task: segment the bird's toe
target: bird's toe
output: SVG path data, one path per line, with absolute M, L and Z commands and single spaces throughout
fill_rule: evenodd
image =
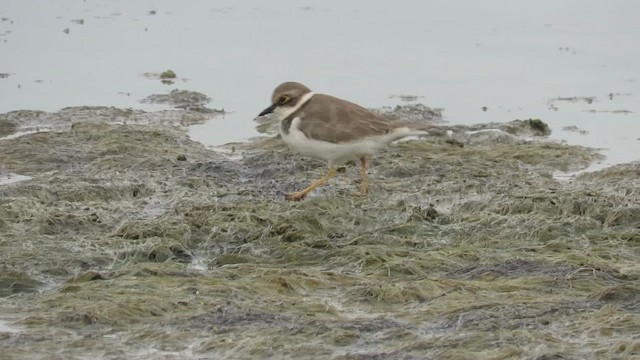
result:
M 289 201 L 299 201 L 305 198 L 306 197 L 306 193 L 302 192 L 295 192 L 291 193 L 286 193 L 285 195 L 285 199 Z

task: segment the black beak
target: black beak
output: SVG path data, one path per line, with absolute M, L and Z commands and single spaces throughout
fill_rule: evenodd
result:
M 258 117 L 263 116 L 269 114 L 273 112 L 276 106 L 277 105 L 273 104 L 271 106 L 263 110 L 258 116 Z

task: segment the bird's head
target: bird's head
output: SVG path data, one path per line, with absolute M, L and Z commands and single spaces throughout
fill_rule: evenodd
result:
M 273 92 L 270 106 L 261 112 L 258 116 L 263 116 L 272 113 L 276 114 L 280 120 L 285 118 L 298 108 L 297 106 L 304 96 L 312 92 L 311 90 L 301 83 L 293 82 L 286 82 L 279 85 Z

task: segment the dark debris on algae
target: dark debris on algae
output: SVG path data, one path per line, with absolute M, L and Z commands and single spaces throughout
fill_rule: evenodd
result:
M 0 115 L 0 122 L 28 128 L 55 128 L 0 141 L 0 163 L 5 171 L 32 176 L 29 180 L 0 186 L 0 348 L 7 359 L 41 358 L 54 354 L 60 358 L 165 358 L 500 359 L 513 358 L 546 359 L 630 358 L 640 355 L 640 251 L 640 164 L 620 165 L 563 181 L 553 178 L 553 172 L 583 169 L 600 157 L 594 150 L 513 135 L 545 131 L 541 123 L 526 121 L 491 126 L 455 127 L 467 146 L 457 149 L 436 138 L 398 142 L 370 162 L 370 197 L 363 199 L 348 195 L 357 188 L 357 166 L 349 163 L 335 179 L 302 202 L 285 202 L 282 193 L 300 189 L 319 176 L 327 164 L 293 154 L 276 138 L 260 138 L 245 144 L 236 144 L 233 158 L 188 139 L 186 126 L 207 118 L 199 111 L 145 113 L 126 109 L 81 107 L 50 113 L 25 111 Z

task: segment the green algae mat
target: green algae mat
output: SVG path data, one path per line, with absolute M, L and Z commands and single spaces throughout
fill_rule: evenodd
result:
M 331 182 L 301 202 L 285 202 L 283 193 L 300 189 L 323 174 L 325 164 L 290 153 L 279 140 L 265 137 L 224 149 L 209 149 L 187 138 L 186 126 L 207 120 L 209 113 L 191 109 L 149 113 L 125 109 L 81 107 L 64 109 L 56 113 L 21 111 L 0 115 L 0 136 L 35 131 L 0 141 L 0 173 L 27 175 L 30 179 L 0 186 L 0 345 L 4 359 L 104 359 L 246 359 L 250 358 L 409 359 L 588 359 L 640 357 L 640 164 L 621 165 L 559 181 L 553 174 L 584 169 L 600 158 L 595 150 L 546 141 L 547 125 L 537 120 L 463 128 L 465 148 L 453 147 L 434 138 L 397 142 L 371 161 L 369 198 L 352 198 L 349 194 L 357 188 L 358 165 L 348 163 Z

